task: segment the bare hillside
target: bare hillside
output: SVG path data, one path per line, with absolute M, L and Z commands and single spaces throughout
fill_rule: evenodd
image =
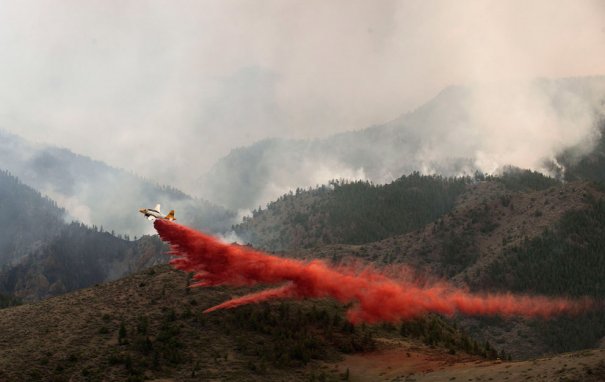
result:
M 0 345 L 3 350 L 0 359 L 0 381 L 132 381 L 165 379 L 179 381 L 213 380 L 306 381 L 316 377 L 325 380 L 340 380 L 346 371 L 339 371 L 337 363 L 346 354 L 359 354 L 379 350 L 395 342 L 424 358 L 429 348 L 424 342 L 430 341 L 431 350 L 455 360 L 477 360 L 495 356 L 494 351 L 476 343 L 437 317 L 417 322 L 405 327 L 407 335 L 403 336 L 400 326 L 387 325 L 354 327 L 343 319 L 343 306 L 324 300 L 263 304 L 204 314 L 203 310 L 245 290 L 221 288 L 187 289 L 188 275 L 160 266 L 114 282 L 29 304 L 0 310 Z M 464 343 L 477 354 L 471 356 L 461 348 Z

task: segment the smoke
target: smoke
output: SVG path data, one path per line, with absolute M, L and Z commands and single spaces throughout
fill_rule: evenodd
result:
M 241 245 L 246 244 L 245 240 L 244 240 L 233 230 L 229 230 L 229 231 L 222 233 L 217 234 L 217 238 L 222 241 L 226 243 L 236 244 Z M 237 221 L 241 221 L 241 218 L 240 220 Z
M 553 80 L 513 81 L 503 83 L 479 84 L 469 87 L 455 98 L 444 96 L 438 109 L 430 111 L 439 113 L 446 121 L 430 116 L 411 116 L 408 121 L 401 121 L 417 129 L 423 127 L 431 131 L 433 136 L 428 139 L 420 133 L 421 147 L 416 158 L 425 172 L 437 172 L 431 170 L 453 158 L 468 158 L 472 161 L 474 169 L 493 174 L 508 166 L 512 166 L 546 172 L 546 163 L 556 161 L 556 157 L 566 149 L 573 148 L 579 153 L 585 154 L 590 151 L 599 138 L 599 131 L 596 121 L 605 114 L 605 77 L 589 77 Z M 414 117 L 425 118 L 415 122 Z
M 560 154 L 571 148 L 578 157 L 588 153 L 601 136 L 596 121 L 605 114 L 605 77 L 584 77 L 567 79 L 522 81 L 449 87 L 423 106 L 388 123 L 359 131 L 337 134 L 327 138 L 308 141 L 294 140 L 267 140 L 245 148 L 235 150 L 216 164 L 199 182 L 199 187 L 207 198 L 232 208 L 255 208 L 297 187 L 305 188 L 339 178 L 369 180 L 376 183 L 385 183 L 413 171 L 450 176 L 468 175 L 478 171 L 493 174 L 511 166 L 548 173 Z
M 206 312 L 274 299 L 295 299 L 331 297 L 342 303 L 353 303 L 346 316 L 352 323 L 389 321 L 393 322 L 410 319 L 432 312 L 448 315 L 459 313 L 470 315 L 491 315 L 537 317 L 546 318 L 559 314 L 577 314 L 592 306 L 588 300 L 573 301 L 565 298 L 534 297 L 509 294 L 480 295 L 471 293 L 444 283 L 423 285 L 410 280 L 392 278 L 381 272 L 370 269 L 359 271 L 350 268 L 330 266 L 319 260 L 307 262 L 273 256 L 241 246 L 224 244 L 209 236 L 186 227 L 159 219 L 155 221 L 154 226 L 163 240 L 171 244 L 171 254 L 177 257 L 170 262 L 177 269 L 196 273 L 194 278 L 198 281 L 191 286 L 277 284 L 281 286 L 234 299 L 210 308 Z
M 107 231 L 132 236 L 137 236 L 154 233 L 153 229 L 138 212 L 139 208 L 151 207 L 161 203 L 166 212 L 174 208 L 180 222 L 213 232 L 225 232 L 237 221 L 234 213 L 205 201 L 191 197 L 176 190 L 139 177 L 131 173 L 110 167 L 105 164 L 73 153 L 68 150 L 32 143 L 0 130 L 0 169 L 7 170 L 26 184 L 52 199 L 66 211 L 65 221 L 76 219 L 88 225 L 95 225 Z
M 170 179 L 174 186 L 198 193 L 189 169 L 208 170 L 216 160 L 238 147 L 269 137 L 308 139 L 362 128 L 389 120 L 424 103 L 444 88 L 452 84 L 502 83 L 539 77 L 549 78 L 603 74 L 605 70 L 604 5 L 599 0 L 523 1 L 450 1 L 388 0 L 377 2 L 358 0 L 313 1 L 273 0 L 252 3 L 239 0 L 167 2 L 163 0 L 138 1 L 54 1 L 9 0 L 0 2 L 0 43 L 4 53 L 0 70 L 0 126 L 30 140 L 53 144 L 136 172 L 150 179 Z M 475 122 L 466 130 L 451 130 L 439 137 L 426 128 L 421 136 L 427 143 L 446 137 L 450 147 L 462 147 L 486 169 L 504 160 L 533 164 L 519 152 L 509 157 L 493 154 L 493 141 L 512 146 L 523 143 L 522 124 L 507 133 L 510 123 L 484 128 L 485 120 L 493 122 L 507 114 L 503 109 L 489 115 L 493 102 L 471 106 Z M 425 145 L 426 171 L 436 168 L 430 161 L 444 145 Z M 568 136 L 559 135 L 542 142 L 546 155 Z M 539 133 L 558 135 L 559 129 L 549 130 L 548 116 Z M 518 117 L 522 120 L 544 105 L 539 103 Z M 348 167 L 341 174 L 357 173 L 361 167 Z M 506 147 L 496 147 L 498 153 L 505 153 Z M 498 87 L 489 93 L 498 95 Z

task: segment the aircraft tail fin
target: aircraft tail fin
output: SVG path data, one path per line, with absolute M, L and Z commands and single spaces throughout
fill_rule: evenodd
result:
M 175 211 L 173 210 L 172 210 L 167 214 L 169 215 L 166 215 L 165 219 L 172 221 L 174 221 L 177 219 L 174 216 Z
M 155 206 L 155 210 L 158 212 L 160 212 L 160 204 L 158 204 Z

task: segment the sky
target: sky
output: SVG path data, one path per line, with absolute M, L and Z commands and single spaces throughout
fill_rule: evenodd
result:
M 176 186 L 188 187 L 188 179 L 197 178 L 231 150 L 268 137 L 315 138 L 387 122 L 424 104 L 448 85 L 509 82 L 539 77 L 605 75 L 605 2 L 596 0 L 469 1 L 249 0 L 146 1 L 124 0 L 0 0 L 0 127 L 34 141 L 53 144 Z M 493 139 L 508 139 L 496 128 Z

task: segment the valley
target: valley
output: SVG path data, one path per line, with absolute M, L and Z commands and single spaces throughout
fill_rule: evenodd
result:
M 600 119 L 595 126 L 598 137 L 588 150 L 583 146 L 568 147 L 543 167 L 550 169 L 549 176 L 537 171 L 508 166 L 493 174 L 482 173 L 461 155 L 431 164 L 431 174 L 419 172 L 420 132 L 424 127 L 443 132 L 442 125 L 470 123 L 462 111 L 471 90 L 453 86 L 419 109 L 386 124 L 314 141 L 268 140 L 238 149 L 222 159 L 199 181 L 209 184 L 213 202 L 181 191 L 60 148 L 34 144 L 12 134 L 0 131 L 0 205 L 9 218 L 0 222 L 0 381 L 179 381 L 210 380 L 339 381 L 543 380 L 598 381 L 605 371 L 605 313 L 599 304 L 604 298 L 605 234 L 605 126 Z M 351 325 L 344 314 L 352 305 L 325 299 L 271 301 L 203 314 L 204 310 L 228 299 L 260 290 L 256 286 L 191 288 L 192 275 L 170 269 L 166 246 L 136 210 L 158 203 L 175 210 L 178 223 L 283 257 L 307 261 L 319 259 L 330 265 L 378 271 L 422 285 L 444 281 L 474 294 L 509 293 L 594 300 L 597 308 L 577 316 L 542 319 L 489 316 L 481 317 L 428 315 L 408 322 Z M 570 96 L 592 94 L 601 77 L 545 82 L 553 101 Z M 302 174 L 322 167 L 311 160 L 320 159 L 329 167 L 353 175 L 361 168 L 360 177 L 330 179 L 312 186 Z M 255 208 L 258 201 L 284 185 L 288 191 Z M 303 179 L 299 186 L 291 177 Z M 250 207 L 251 213 L 237 220 Z

